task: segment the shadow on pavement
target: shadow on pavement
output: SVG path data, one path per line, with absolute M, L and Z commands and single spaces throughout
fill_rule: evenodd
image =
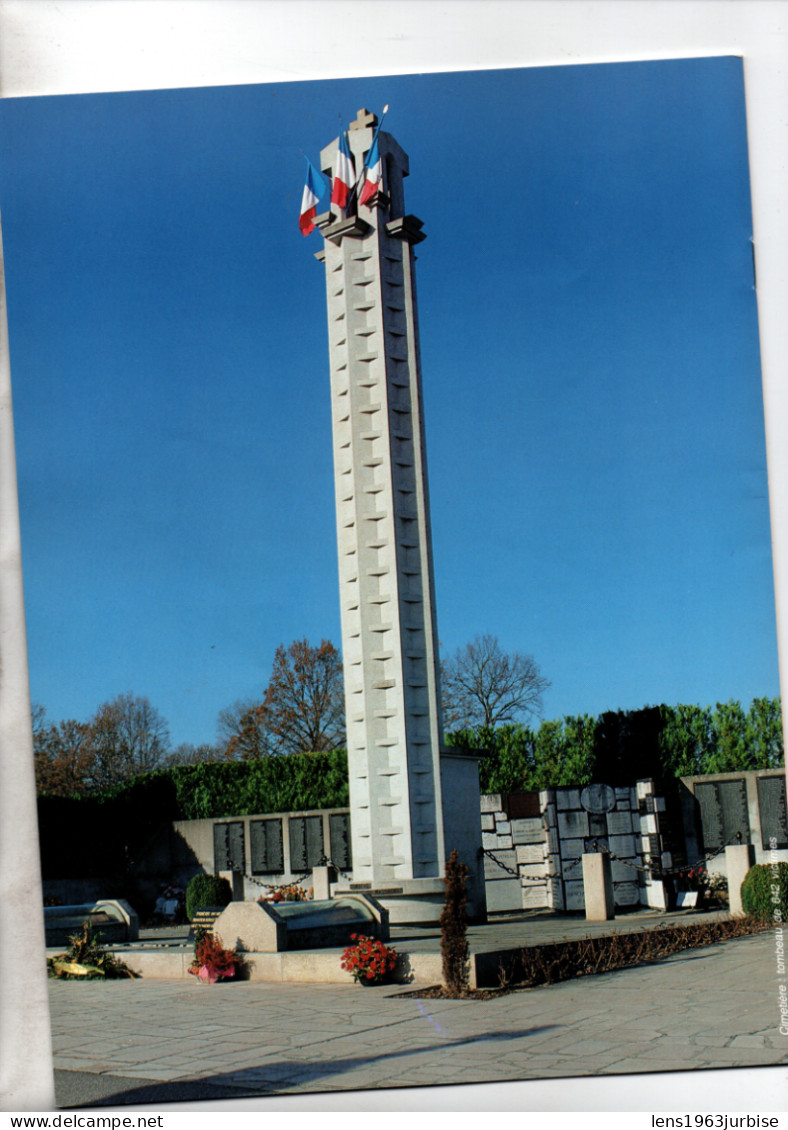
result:
M 305 1082 L 312 1084 L 321 1079 L 330 1080 L 361 1067 L 381 1061 L 415 1056 L 436 1050 L 447 1051 L 475 1043 L 506 1042 L 539 1034 L 560 1026 L 547 1025 L 536 1027 L 495 1032 L 425 1044 L 408 1049 L 336 1060 L 282 1060 L 262 1063 L 258 1066 L 214 1074 L 197 1079 L 162 1082 L 125 1077 L 59 1070 L 55 1072 L 56 1097 L 58 1110 L 118 1105 L 159 1104 L 170 1102 L 204 1101 L 223 1098 L 241 1098 L 285 1093 Z M 364 1090 L 373 1088 L 350 1082 L 347 1089 Z M 401 1086 L 419 1086 L 418 1082 L 403 1080 Z M 435 1021 L 434 1026 L 441 1036 L 445 1033 Z M 381 1082 L 380 1087 L 392 1086 L 391 1082 Z

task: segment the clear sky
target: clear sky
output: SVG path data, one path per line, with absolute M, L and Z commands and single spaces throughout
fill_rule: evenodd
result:
M 263 693 L 277 645 L 302 637 L 340 641 L 324 279 L 317 233 L 304 240 L 297 223 L 305 166 L 362 107 L 391 106 L 385 125 L 411 157 L 406 207 L 422 219 L 429 239 L 417 248 L 420 319 L 439 636 L 446 654 L 481 632 L 496 634 L 504 648 L 532 653 L 552 685 L 544 704 L 545 717 L 676 702 L 711 702 L 779 694 L 741 61 L 727 58 L 0 100 L 0 174 L 32 694 L 52 719 L 89 717 L 101 702 L 127 690 L 147 696 L 169 722 L 173 743 L 213 741 L 218 712 L 233 701 Z

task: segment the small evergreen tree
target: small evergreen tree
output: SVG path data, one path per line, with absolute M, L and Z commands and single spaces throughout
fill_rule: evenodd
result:
M 446 888 L 444 908 L 440 918 L 441 936 L 442 972 L 444 986 L 452 996 L 461 996 L 468 988 L 468 974 L 469 952 L 467 940 L 467 920 L 466 916 L 468 867 L 458 859 L 458 854 L 455 848 L 446 863 L 444 883 Z
M 757 864 L 750 868 L 741 884 L 741 899 L 744 912 L 751 915 L 764 922 L 771 921 L 781 925 L 788 920 L 788 863 L 782 861 L 775 864 Z
M 202 873 L 198 873 L 192 877 L 187 886 L 186 893 L 186 909 L 187 917 L 191 921 L 199 908 L 207 906 L 227 906 L 232 900 L 232 889 L 226 878 Z

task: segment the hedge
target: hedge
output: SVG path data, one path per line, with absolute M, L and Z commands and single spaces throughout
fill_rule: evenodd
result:
M 244 762 L 214 762 L 157 771 L 137 777 L 102 794 L 88 797 L 38 796 L 38 809 L 43 875 L 69 877 L 127 871 L 161 829 L 173 821 L 282 812 L 307 809 L 343 808 L 349 805 L 347 758 L 344 749 L 330 752 L 284 756 Z

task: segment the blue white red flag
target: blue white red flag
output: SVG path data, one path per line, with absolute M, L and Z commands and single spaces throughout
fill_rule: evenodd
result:
M 382 187 L 382 164 L 379 153 L 377 133 L 367 158 L 364 182 L 359 200 L 360 204 L 367 204 L 373 200 Z
M 316 205 L 326 192 L 326 183 L 323 177 L 307 159 L 308 167 L 306 181 L 303 193 L 299 223 L 300 230 L 305 237 L 315 229 L 314 219 L 316 214 Z
M 355 180 L 355 169 L 353 160 L 348 144 L 347 135 L 344 131 L 340 136 L 337 159 L 335 164 L 331 199 L 331 203 L 344 211 L 347 206 L 349 196 Z

